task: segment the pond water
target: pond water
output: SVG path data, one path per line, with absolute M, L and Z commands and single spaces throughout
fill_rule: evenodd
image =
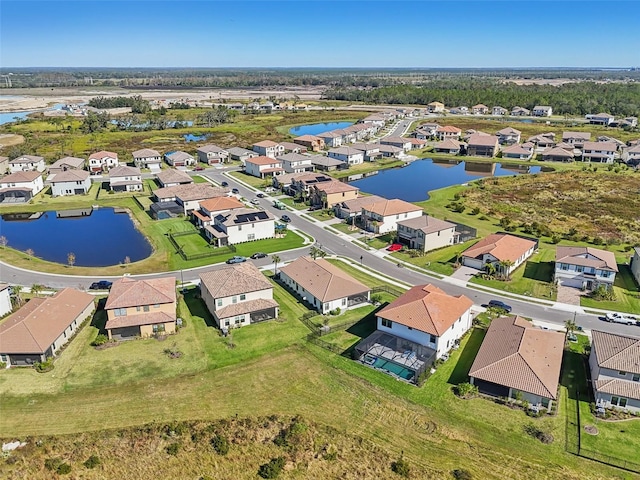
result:
M 205 140 L 210 136 L 207 134 L 199 135 L 191 134 L 183 134 L 183 138 L 188 142 L 196 142 Z
M 0 125 L 13 122 L 17 119 L 22 120 L 26 118 L 30 114 L 44 111 L 57 110 L 61 110 L 65 104 L 59 103 L 49 108 L 42 110 L 22 111 L 4 112 L 0 113 Z M 6 99 L 11 98 L 11 96 L 1 96 Z M 17 98 L 21 97 L 15 96 Z
M 465 183 L 480 178 L 490 176 L 505 176 L 517 174 L 537 173 L 541 170 L 539 166 L 517 165 L 511 165 L 503 167 L 500 163 L 468 162 L 453 163 L 423 159 L 412 162 L 405 167 L 385 170 L 376 175 L 349 183 L 365 192 L 388 198 L 398 198 L 410 202 L 422 201 L 429 198 L 428 191 Z
M 353 124 L 353 122 L 331 122 L 329 123 L 324 123 L 310 124 L 293 127 L 288 131 L 293 135 L 297 136 L 306 135 L 315 135 L 329 131 L 338 129 L 342 129 L 347 127 Z
M 7 214 L 0 216 L 0 232 L 7 240 L 8 246 L 21 251 L 33 250 L 35 256 L 50 261 L 67 265 L 67 254 L 73 252 L 76 258 L 75 265 L 91 267 L 107 266 L 121 264 L 128 255 L 131 262 L 144 259 L 152 253 L 151 246 L 145 237 L 138 231 L 127 213 L 116 213 L 113 208 L 105 208 L 93 209 L 89 208 L 75 211 L 54 211 L 20 214 Z

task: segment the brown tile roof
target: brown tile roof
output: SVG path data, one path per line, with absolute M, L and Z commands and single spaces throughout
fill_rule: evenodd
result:
M 547 398 L 556 400 L 565 339 L 564 333 L 540 329 L 518 316 L 496 318 L 492 322 L 469 372 L 469 376 Z
M 237 225 L 258 223 L 268 221 L 274 221 L 276 216 L 265 210 L 260 210 L 244 208 L 239 208 L 227 212 L 218 214 L 215 218 L 215 221 L 228 227 Z
M 526 144 L 518 145 L 520 144 L 515 144 L 510 146 L 503 149 L 502 150 L 503 154 L 529 155 L 532 154 L 532 151 L 524 146 Z
M 321 138 L 314 135 L 313 135 L 305 134 L 307 135 L 302 135 L 294 139 L 294 142 L 298 140 L 300 141 L 309 142 L 316 142 L 322 140 Z
M 159 152 L 155 150 L 151 149 L 145 148 L 143 149 L 137 150 L 131 153 L 134 158 L 160 157 L 161 156 Z
M 640 373 L 640 338 L 621 335 L 596 330 L 592 330 L 592 347 L 595 351 L 598 366 L 609 369 L 634 373 Z
M 640 383 L 622 379 L 617 379 L 606 378 L 595 381 L 595 387 L 598 392 L 619 396 L 632 399 L 640 400 Z
M 511 127 L 507 127 L 503 129 L 498 131 L 497 133 L 501 135 L 520 135 L 521 133 L 522 132 L 518 130 Z
M 304 146 L 300 145 L 296 143 L 288 142 L 280 142 L 280 145 L 284 147 L 286 151 L 287 150 L 296 150 L 305 151 L 308 149 Z
M 432 284 L 427 284 L 413 287 L 379 312 L 376 316 L 437 336 L 442 336 L 474 303 L 464 295 L 456 296 L 451 296 Z
M 31 182 L 38 178 L 42 176 L 42 173 L 37 171 L 18 171 L 20 172 L 15 172 L 0 178 L 0 182 L 15 183 L 20 183 Z
M 85 309 L 94 303 L 94 297 L 84 292 L 70 288 L 65 288 L 49 298 L 33 298 L 16 312 L 5 319 L 0 325 L 0 354 L 22 354 L 45 353 L 53 343 Z M 84 317 L 78 320 L 83 321 Z
M 362 150 L 355 148 L 354 148 L 347 146 L 344 146 L 340 147 L 329 150 L 329 153 L 333 153 L 334 154 L 351 156 L 352 155 L 361 155 L 363 154 Z
M 160 171 L 155 175 L 162 184 L 174 183 L 189 184 L 194 182 L 192 177 L 186 173 L 182 171 L 171 168 Z
M 309 257 L 300 257 L 293 262 L 279 269 L 309 292 L 309 293 L 323 302 L 327 302 L 369 291 L 371 289 L 355 279 L 336 266 L 321 258 L 314 260 Z
M 364 210 L 383 216 L 397 215 L 398 214 L 418 211 L 422 211 L 422 208 L 418 206 L 400 199 L 384 199 L 380 201 L 363 207 Z
M 515 262 L 530 249 L 536 245 L 535 241 L 525 239 L 511 235 L 505 234 L 491 234 L 466 250 L 460 255 L 472 258 L 477 258 L 481 257 L 485 254 L 490 254 L 499 261 L 509 260 Z
M 386 199 L 375 195 L 370 195 L 368 196 L 364 196 L 342 202 L 338 205 L 343 209 L 351 211 L 360 213 L 362 208 L 363 207 Z
M 120 165 L 113 168 L 109 171 L 109 177 L 111 178 L 115 177 L 130 176 L 140 176 L 141 172 L 139 168 L 124 165 Z
M 488 135 L 483 133 L 475 133 L 470 135 L 467 141 L 469 146 L 490 146 L 497 147 L 498 141 L 497 137 Z
M 559 157 L 574 158 L 573 150 L 573 146 L 570 151 L 560 146 L 557 146 L 548 148 L 543 151 L 543 156 L 550 156 Z
M 270 140 L 264 140 L 253 144 L 253 146 L 264 147 L 273 147 L 278 145 L 279 144 L 275 142 Z
M 234 197 L 228 197 L 217 197 L 205 200 L 200 203 L 200 207 L 205 209 L 211 212 L 218 212 L 240 208 L 244 208 L 246 206 L 244 204 Z
M 117 153 L 106 151 L 101 151 L 93 153 L 89 157 L 89 159 L 101 159 L 107 157 L 113 158 L 117 159 L 118 157 Z
M 105 310 L 150 305 L 172 303 L 176 302 L 176 277 L 168 277 L 138 280 L 128 277 L 124 277 L 113 282 L 107 301 L 105 305 Z
M 216 153 L 227 152 L 224 149 L 214 144 L 209 144 L 198 147 L 196 151 L 206 153 Z
M 242 263 L 224 267 L 220 269 L 204 272 L 200 274 L 201 288 L 205 288 L 211 295 L 214 299 L 217 298 L 249 293 L 250 292 L 274 288 L 268 279 L 260 272 L 256 266 L 249 262 Z
M 195 160 L 194 156 L 186 152 L 182 151 L 176 151 L 169 154 L 165 154 L 165 157 L 173 162 L 173 163 L 178 162 L 193 160 Z
M 220 309 L 215 311 L 215 315 L 220 319 L 227 318 L 258 311 L 279 306 L 276 300 L 260 298 L 229 305 Z
M 420 230 L 426 234 L 429 234 L 456 227 L 456 224 L 455 224 L 442 220 L 426 215 L 422 215 L 422 216 L 397 222 L 397 224 L 414 229 Z
M 444 140 L 435 144 L 434 149 L 447 150 L 460 150 L 461 146 L 461 143 L 454 139 L 448 138 Z
M 591 247 L 580 247 L 558 246 L 556 252 L 556 262 L 578 265 L 609 270 L 616 272 L 618 271 L 615 255 L 611 252 Z
M 83 167 L 85 163 L 85 159 L 77 157 L 71 157 L 67 156 L 58 160 L 51 165 L 50 169 L 62 168 L 64 166 L 70 166 L 74 168 L 78 168 L 78 169 Z
M 617 151 L 617 143 L 609 141 L 594 142 L 588 141 L 589 142 L 584 142 L 583 146 L 583 150 L 587 150 L 613 152 Z
M 20 156 L 15 158 L 9 161 L 10 164 L 19 163 L 36 163 L 44 160 L 44 157 L 32 155 L 22 155 Z
M 359 188 L 340 181 L 331 181 L 327 182 L 323 182 L 313 185 L 317 190 L 326 194 L 329 194 L 345 192 L 359 191 Z
M 270 164 L 282 165 L 282 161 L 270 157 L 262 156 L 258 156 L 256 157 L 247 159 L 245 163 L 249 163 L 259 165 L 272 165 Z
M 154 191 L 154 195 L 159 199 L 168 198 L 179 198 L 183 201 L 190 201 L 225 196 L 229 193 L 229 189 L 225 187 L 215 187 L 207 183 L 202 183 L 198 184 L 186 184 L 160 188 Z
M 81 170 L 70 169 L 56 174 L 53 178 L 51 182 L 55 184 L 55 183 L 75 181 L 85 181 L 90 175 L 89 171 Z
M 437 130 L 437 131 L 441 132 L 452 133 L 461 133 L 461 129 L 460 129 L 456 127 L 447 125 L 448 126 L 439 126 Z
M 146 312 L 139 314 L 115 317 L 106 321 L 105 329 L 109 330 L 118 328 L 156 324 L 174 322 L 176 321 L 176 316 L 175 311 L 171 314 L 163 312 Z
M 591 137 L 591 133 L 587 132 L 563 132 L 562 138 L 563 140 L 570 139 L 576 139 L 589 140 Z

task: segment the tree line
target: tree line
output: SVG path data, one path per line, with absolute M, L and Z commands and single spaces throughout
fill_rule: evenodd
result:
M 149 101 L 145 100 L 137 94 L 136 96 L 127 97 L 123 96 L 113 97 L 104 97 L 102 96 L 93 98 L 88 102 L 89 106 L 99 109 L 130 107 L 133 113 L 145 113 L 150 110 L 150 106 Z

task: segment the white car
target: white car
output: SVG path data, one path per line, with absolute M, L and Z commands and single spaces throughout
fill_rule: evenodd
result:
M 634 325 L 638 324 L 638 320 L 634 317 L 630 315 L 619 313 L 607 313 L 605 318 L 607 322 L 618 323 L 630 325 Z

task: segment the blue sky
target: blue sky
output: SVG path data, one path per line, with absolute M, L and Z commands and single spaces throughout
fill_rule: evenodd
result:
M 468 1 L 445 0 L 401 1 L 315 1 L 303 0 L 276 2 L 263 0 L 226 2 L 222 1 L 44 1 L 2 0 L 0 6 L 0 64 L 4 67 L 54 66 L 75 67 L 442 67 L 569 67 L 593 66 L 614 67 L 640 66 L 639 1 Z

